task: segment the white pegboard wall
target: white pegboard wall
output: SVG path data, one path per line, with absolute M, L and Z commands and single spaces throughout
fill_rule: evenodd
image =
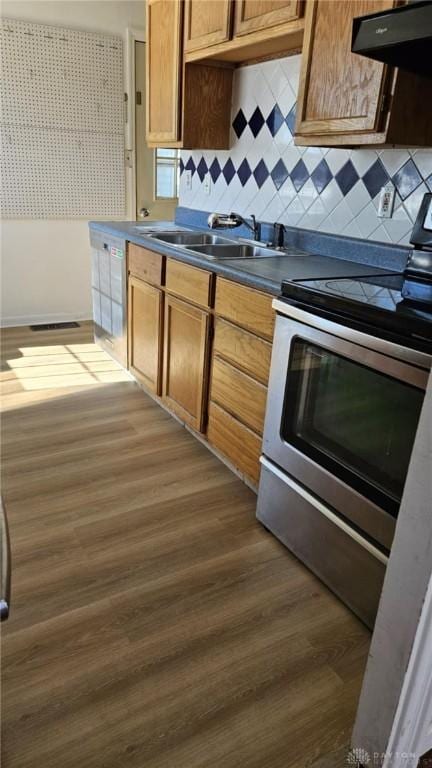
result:
M 1 110 L 0 121 L 2 191 L 0 212 L 4 218 L 77 218 L 122 216 L 125 212 L 124 150 L 123 55 L 121 38 L 63 28 L 3 19 L 0 24 L 1 70 Z

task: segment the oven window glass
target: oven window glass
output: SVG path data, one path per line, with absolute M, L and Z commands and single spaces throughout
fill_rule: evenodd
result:
M 393 514 L 397 514 L 424 396 L 423 391 L 308 342 L 299 339 L 294 341 L 290 361 L 281 432 L 283 438 L 325 468 Z

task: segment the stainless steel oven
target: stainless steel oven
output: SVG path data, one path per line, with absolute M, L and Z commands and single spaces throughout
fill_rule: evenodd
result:
M 281 300 L 276 300 L 273 305 L 277 312 L 263 444 L 262 468 L 256 516 L 346 602 L 369 626 L 373 625 L 419 417 L 431 362 L 429 354 L 327 319 Z

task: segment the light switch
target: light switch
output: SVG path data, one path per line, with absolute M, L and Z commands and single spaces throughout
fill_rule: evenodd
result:
M 191 170 L 185 170 L 185 184 L 186 190 L 191 190 L 192 188 L 192 174 Z

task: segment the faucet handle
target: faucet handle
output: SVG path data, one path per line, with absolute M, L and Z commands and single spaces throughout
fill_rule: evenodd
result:
M 274 234 L 274 245 L 278 248 L 283 248 L 284 244 L 284 240 L 285 226 L 281 223 L 275 222 L 273 226 Z

